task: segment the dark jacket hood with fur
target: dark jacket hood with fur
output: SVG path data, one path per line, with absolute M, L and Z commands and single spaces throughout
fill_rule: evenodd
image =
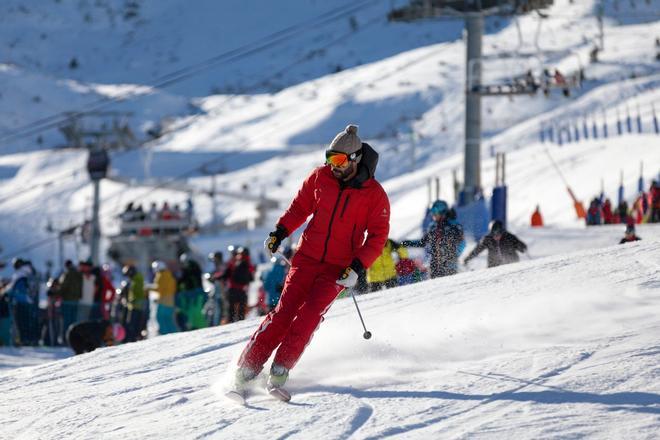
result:
M 379 157 L 378 153 L 368 144 L 363 142 L 362 145 L 362 157 L 358 165 L 357 175 L 347 183 L 346 186 L 350 186 L 356 188 L 360 188 L 365 181 L 374 177 Z

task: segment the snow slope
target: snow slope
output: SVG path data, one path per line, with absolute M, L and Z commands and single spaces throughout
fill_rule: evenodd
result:
M 289 386 L 295 397 L 289 405 L 274 401 L 256 387 L 245 409 L 226 401 L 219 395 L 235 359 L 258 323 L 256 319 L 217 328 L 159 337 L 148 341 L 99 350 L 86 355 L 1 373 L 0 386 L 4 409 L 0 413 L 3 438 L 320 438 L 324 439 L 397 437 L 404 438 L 656 438 L 660 433 L 660 325 L 656 314 L 660 304 L 660 234 L 657 226 L 642 227 L 643 242 L 582 250 L 487 270 L 479 270 L 359 297 L 360 306 L 373 339 L 365 340 L 351 299 L 337 300 L 290 378 Z M 594 229 L 591 238 L 575 238 L 594 245 L 594 238 L 617 237 L 615 228 Z M 536 250 L 553 240 L 537 236 Z
M 491 151 L 506 151 L 510 228 L 530 245 L 530 258 L 516 265 L 483 271 L 483 255 L 457 276 L 358 298 L 373 339 L 365 341 L 351 300 L 337 300 L 291 378 L 292 404 L 283 405 L 256 391 L 247 409 L 230 406 L 217 395 L 235 359 L 258 322 L 254 319 L 228 326 L 162 337 L 48 363 L 42 361 L 67 356 L 61 352 L 0 352 L 1 438 L 459 438 L 656 438 L 660 433 L 660 323 L 656 317 L 660 299 L 660 231 L 656 225 L 639 226 L 642 243 L 609 247 L 622 236 L 622 225 L 586 229 L 576 218 L 563 182 L 548 162 L 546 148 L 559 165 L 576 195 L 586 202 L 603 188 L 614 199 L 622 172 L 626 198 L 635 196 L 641 161 L 646 185 L 659 173 L 658 137 L 650 132 L 651 107 L 658 99 L 658 68 L 653 41 L 660 31 L 658 0 L 606 3 L 606 46 L 597 65 L 585 61 L 598 33 L 594 12 L 597 1 L 558 0 L 541 26 L 540 51 L 533 45 L 539 20 L 536 14 L 520 18 L 521 41 L 515 21 L 489 18 L 484 43 L 489 80 L 500 81 L 529 68 L 554 67 L 571 74 L 583 63 L 589 81 L 568 100 L 558 95 L 484 100 L 483 182 L 488 190 L 495 177 Z M 148 3 L 99 1 L 30 2 L 10 0 L 0 5 L 0 36 L 9 49 L 0 58 L 0 138 L 33 121 L 130 91 L 143 92 L 110 108 L 134 112 L 133 126 L 137 131 L 166 117 L 173 132 L 139 150 L 113 153 L 113 179 L 102 182 L 102 229 L 107 234 L 117 230 L 116 216 L 128 202 L 185 202 L 186 192 L 157 188 L 164 180 L 181 180 L 193 187 L 196 212 L 203 223 L 212 219 L 208 172 L 218 172 L 217 187 L 244 194 L 241 198 L 221 197 L 219 217 L 238 221 L 254 214 L 254 197 L 264 193 L 280 202 L 262 228 L 195 238 L 195 245 L 205 253 L 238 242 L 258 247 L 311 168 L 321 162 L 324 145 L 349 122 L 359 122 L 361 135 L 381 153 L 378 174 L 392 201 L 392 237 L 419 237 L 420 218 L 428 200 L 427 179 L 440 177 L 442 197 L 453 201 L 451 171 L 462 172 L 464 42 L 460 38 L 461 23 L 440 21 L 388 25 L 383 19 L 392 2 L 326 2 L 287 0 L 287 7 L 232 0 L 229 14 L 221 2 L 202 2 L 199 8 L 185 7 L 177 0 Z M 32 137 L 1 146 L 0 161 L 0 259 L 26 255 L 40 267 L 57 254 L 56 241 L 45 227 L 66 228 L 89 216 L 92 191 L 84 168 L 86 154 L 78 151 L 35 151 L 61 142 L 54 129 L 36 146 Z M 560 146 L 538 144 L 538 129 L 542 124 L 606 120 L 613 134 L 617 115 L 640 106 L 645 132 Z M 276 32 L 350 4 L 365 8 L 310 27 L 272 47 L 210 69 L 173 87 L 153 86 L 167 74 L 237 48 L 267 44 Z M 540 203 L 548 228 L 533 231 L 526 226 L 534 206 Z M 67 258 L 86 258 L 86 250 L 66 244 Z M 66 66 L 71 56 L 79 57 L 80 67 L 73 71 Z
M 387 25 L 386 14 L 395 3 L 376 0 L 322 2 L 295 0 L 272 4 L 250 0 L 216 2 L 204 0 L 191 5 L 179 0 L 163 0 L 156 3 L 135 1 L 115 2 L 106 0 L 42 2 L 38 0 L 7 0 L 0 5 L 0 39 L 5 49 L 0 57 L 0 84 L 8 86 L 0 98 L 0 139 L 20 128 L 63 111 L 89 110 L 110 97 L 101 109 L 133 112 L 133 128 L 141 139 L 145 124 L 159 124 L 162 118 L 179 116 L 190 111 L 185 104 L 195 105 L 194 98 L 217 94 L 242 94 L 269 93 L 343 69 L 370 62 L 426 44 L 460 36 L 462 24 L 457 22 L 446 26 L 441 32 L 431 32 L 433 25 L 425 23 L 419 26 Z M 43 147 L 35 145 L 36 134 L 0 145 L 2 152 L 28 151 Z M 52 127 L 44 133 L 45 145 L 63 140 Z M 382 45 L 372 45 L 374 35 L 380 36 Z M 73 58 L 78 62 L 75 69 L 68 67 Z

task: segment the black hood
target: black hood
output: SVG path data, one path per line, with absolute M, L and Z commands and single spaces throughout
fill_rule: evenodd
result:
M 354 178 L 347 182 L 346 186 L 357 188 L 361 187 L 363 183 L 369 179 L 374 177 L 379 157 L 378 153 L 368 144 L 363 142 L 362 145 L 362 153 L 360 162 L 358 164 L 358 168 L 357 173 Z

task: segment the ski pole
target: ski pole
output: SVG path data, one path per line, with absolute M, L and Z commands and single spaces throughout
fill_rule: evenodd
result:
M 290 267 L 292 266 L 291 262 L 282 252 L 278 251 L 277 253 L 279 253 L 281 257 Z
M 364 329 L 363 338 L 366 339 L 370 339 L 372 335 L 371 332 L 367 330 L 362 316 L 357 302 L 352 289 L 349 289 L 349 291 L 353 300 L 358 314 L 361 322 Z

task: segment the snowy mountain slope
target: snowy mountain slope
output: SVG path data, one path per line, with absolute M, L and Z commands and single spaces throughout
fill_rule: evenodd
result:
M 329 73 L 341 59 L 345 68 L 379 59 L 429 41 L 437 41 L 438 34 L 429 33 L 431 26 L 422 24 L 417 30 L 409 28 L 392 35 L 384 46 L 374 47 L 368 35 L 354 39 L 354 50 L 344 50 L 339 46 L 314 53 L 321 43 L 327 43 L 348 31 L 358 34 L 362 26 L 378 16 L 381 29 L 386 23 L 386 13 L 399 2 L 386 2 L 370 0 L 325 2 L 289 0 L 279 4 L 231 0 L 221 3 L 205 0 L 192 5 L 176 0 L 165 0 L 154 3 L 140 1 L 114 2 L 106 0 L 88 1 L 57 1 L 47 5 L 37 1 L 8 0 L 2 5 L 3 17 L 2 34 L 10 49 L 7 56 L 15 62 L 28 68 L 52 73 L 57 76 L 79 78 L 104 83 L 147 83 L 167 74 L 185 69 L 223 53 L 264 41 L 287 37 L 282 43 L 269 48 L 270 59 L 261 59 L 257 56 L 241 58 L 233 62 L 218 63 L 213 69 L 199 75 L 203 78 L 176 85 L 175 90 L 187 96 L 204 96 L 214 84 L 217 89 L 241 89 L 241 85 L 260 73 L 254 67 L 259 66 L 272 70 L 278 68 L 281 60 L 306 55 L 307 61 L 280 82 L 282 87 Z M 460 37 L 462 24 L 446 25 L 446 36 Z M 68 65 L 70 57 L 78 57 L 79 66 L 72 70 Z
M 585 228 L 575 217 L 566 189 L 547 158 L 546 147 L 560 166 L 576 195 L 586 202 L 600 192 L 601 178 L 606 195 L 615 198 L 621 170 L 628 199 L 635 195 L 642 160 L 646 185 L 659 173 L 658 137 L 648 132 L 653 105 L 658 99 L 658 70 L 653 39 L 659 34 L 658 1 L 606 2 L 605 45 L 598 64 L 588 63 L 588 54 L 597 38 L 596 1 L 557 0 L 542 23 L 538 49 L 534 43 L 540 18 L 532 14 L 516 20 L 488 19 L 484 47 L 487 81 L 502 82 L 530 68 L 556 67 L 571 75 L 582 63 L 588 81 L 569 100 L 559 95 L 484 100 L 483 182 L 488 190 L 495 177 L 491 149 L 506 152 L 510 228 L 531 246 L 520 264 L 484 271 L 484 254 L 456 276 L 358 298 L 373 339 L 365 341 L 351 300 L 338 300 L 291 377 L 292 405 L 281 405 L 257 390 L 247 409 L 230 406 L 217 395 L 239 352 L 258 323 L 254 318 L 234 325 L 162 337 L 44 364 L 44 359 L 67 356 L 61 352 L 0 352 L 0 392 L 3 396 L 0 438 L 410 438 L 657 438 L 660 431 L 660 324 L 656 316 L 660 300 L 660 231 L 655 224 L 637 227 L 642 243 L 610 247 L 622 236 L 622 225 Z M 115 179 L 102 182 L 102 227 L 106 235 L 117 230 L 116 216 L 128 202 L 185 202 L 186 192 L 155 188 L 163 179 L 184 178 L 200 192 L 193 198 L 201 222 L 212 219 L 208 171 L 218 170 L 217 187 L 247 195 L 240 199 L 221 197 L 219 216 L 239 220 L 254 215 L 252 197 L 264 193 L 281 202 L 260 229 L 195 238 L 195 245 L 205 252 L 242 242 L 257 248 L 312 166 L 322 163 L 324 145 L 349 122 L 360 123 L 360 134 L 381 153 L 378 175 L 392 200 L 392 237 L 417 237 L 431 177 L 441 178 L 441 196 L 452 201 L 451 171 L 462 171 L 464 45 L 460 38 L 461 22 L 442 21 L 390 24 L 384 18 L 393 1 L 327 2 L 288 0 L 287 5 L 245 1 L 185 3 L 173 0 L 150 2 L 69 1 L 43 2 L 8 0 L 0 5 L 0 40 L 7 44 L 0 54 L 0 138 L 33 121 L 133 89 L 147 92 L 139 99 L 129 99 L 109 108 L 135 112 L 132 124 L 137 132 L 167 116 L 173 132 L 139 150 L 112 154 Z M 0 257 L 27 256 L 39 266 L 56 255 L 56 242 L 45 227 L 66 228 L 89 216 L 92 191 L 85 170 L 85 153 L 67 150 L 53 154 L 42 151 L 0 156 Z M 612 134 L 618 115 L 635 114 L 639 105 L 646 133 L 557 146 L 538 144 L 538 129 L 546 123 L 608 122 Z M 172 86 L 150 87 L 168 74 L 230 51 L 250 47 L 256 50 L 233 59 L 221 58 L 210 68 Z M 60 143 L 62 136 L 51 130 L 37 146 L 32 136 L 0 148 L 1 152 L 33 150 Z M 533 206 L 540 204 L 548 227 L 539 230 L 526 227 Z M 86 250 L 67 244 L 67 258 L 86 258 Z M 311 20 L 337 9 L 324 25 Z M 75 70 L 67 67 L 73 56 L 80 64 Z
M 462 26 L 459 22 L 446 26 L 442 32 L 432 32 L 429 23 L 414 27 L 387 24 L 386 15 L 393 3 L 371 0 L 355 2 L 316 2 L 288 0 L 286 5 L 249 1 L 197 2 L 192 6 L 178 0 L 168 0 L 155 3 L 134 1 L 118 3 L 105 0 L 90 2 L 59 1 L 50 4 L 10 0 L 1 6 L 0 37 L 6 42 L 7 50 L 0 64 L 19 73 L 47 76 L 40 83 L 32 81 L 8 96 L 17 106 L 1 106 L 3 134 L 10 134 L 18 128 L 62 111 L 82 110 L 99 100 L 99 96 L 82 93 L 67 100 L 56 98 L 50 90 L 56 84 L 77 82 L 80 89 L 94 84 L 148 86 L 176 95 L 185 102 L 195 97 L 216 94 L 272 92 L 340 70 L 371 62 L 418 46 L 460 36 Z M 129 100 L 103 107 L 109 109 L 135 112 L 133 127 L 137 130 L 144 122 L 157 123 L 163 116 L 161 103 L 147 101 L 131 93 L 124 93 Z M 0 145 L 2 152 L 33 149 L 36 135 L 12 140 L 11 145 Z M 63 139 L 53 130 L 47 130 L 43 136 L 46 146 Z M 6 75 L 2 80 L 9 88 L 26 82 Z M 383 44 L 373 47 L 373 35 L 379 35 Z M 170 110 L 170 116 L 179 116 L 185 107 Z M 75 58 L 76 68 L 69 66 Z
M 290 388 L 295 395 L 290 405 L 280 403 L 256 390 L 245 409 L 225 401 L 218 395 L 234 360 L 258 323 L 255 319 L 207 330 L 165 336 L 42 365 L 26 367 L 2 373 L 0 387 L 6 409 L 0 413 L 3 436 L 10 438 L 330 438 L 529 438 L 586 437 L 609 438 L 655 438 L 660 430 L 660 378 L 658 370 L 660 324 L 655 313 L 660 305 L 660 243 L 650 224 L 645 234 L 654 237 L 635 244 L 580 251 L 488 270 L 477 271 L 359 297 L 360 305 L 373 338 L 365 342 L 351 299 L 337 301 L 291 376 Z
M 217 186 L 253 197 L 266 193 L 286 206 L 309 169 L 321 162 L 323 146 L 350 121 L 360 123 L 360 134 L 381 153 L 378 175 L 393 199 L 393 236 L 417 236 L 420 216 L 427 199 L 426 178 L 440 176 L 442 197 L 453 200 L 450 176 L 454 169 L 462 179 L 464 43 L 458 38 L 457 23 L 444 20 L 411 24 L 387 23 L 383 20 L 390 4 L 366 1 L 363 10 L 353 13 L 359 25 L 353 31 L 349 14 L 273 47 L 271 52 L 259 52 L 226 67 L 222 74 L 212 70 L 192 79 L 191 89 L 154 89 L 154 104 L 139 101 L 122 103 L 143 112 L 176 114 L 184 100 L 201 112 L 172 121 L 173 132 L 139 150 L 113 154 L 113 172 L 122 183 L 106 181 L 102 186 L 102 226 L 105 234 L 117 231 L 116 216 L 129 201 L 145 204 L 167 200 L 183 203 L 186 192 L 152 188 L 165 180 L 185 179 L 199 191 L 193 198 L 201 222 L 211 221 L 213 205 L 205 194 L 212 184 L 206 173 L 219 172 Z M 484 98 L 483 183 L 487 191 L 493 180 L 490 150 L 509 151 L 510 217 L 515 226 L 525 224 L 533 206 L 540 202 L 549 224 L 577 226 L 564 188 L 537 143 L 539 126 L 547 122 L 581 121 L 582 115 L 599 117 L 604 108 L 612 133 L 617 111 L 641 108 L 646 134 L 570 145 L 553 151 L 580 198 L 586 200 L 599 192 L 601 176 L 608 195 L 615 195 L 619 170 L 623 168 L 627 197 L 634 195 L 641 160 L 647 182 L 657 174 L 657 138 L 648 134 L 652 104 L 657 101 L 657 73 L 652 36 L 658 33 L 659 20 L 651 20 L 654 1 L 638 5 L 636 11 L 623 2 L 617 12 L 610 8 L 605 25 L 606 47 L 598 64 L 589 64 L 585 55 L 598 35 L 594 1 L 574 2 L 558 0 L 542 23 L 538 51 L 534 44 L 539 18 L 533 14 L 517 19 L 523 40 L 519 40 L 515 21 L 489 18 L 484 45 L 489 80 L 502 81 L 529 68 L 559 67 L 569 75 L 583 62 L 588 80 L 569 100 L 557 94 L 513 99 Z M 218 53 L 257 43 L 271 33 L 345 6 L 341 3 L 291 2 L 295 14 L 274 13 L 270 5 L 253 16 L 251 3 L 232 4 L 231 14 L 223 15 L 218 4 L 204 3 L 203 9 L 183 8 L 179 2 L 167 1 L 157 10 L 142 2 L 138 21 L 125 20 L 122 12 L 108 12 L 114 4 L 96 1 L 100 11 L 98 18 L 91 3 L 54 3 L 35 15 L 15 2 L 6 3 L 14 23 L 1 31 L 16 34 L 20 16 L 32 28 L 64 11 L 69 23 L 86 22 L 79 29 L 80 50 L 92 57 L 75 71 L 80 88 L 109 81 L 139 85 L 201 58 L 199 40 L 217 41 L 216 18 L 233 37 L 217 43 Z M 23 253 L 37 262 L 55 253 L 55 240 L 45 231 L 49 222 L 57 229 L 80 223 L 91 210 L 91 190 L 84 168 L 85 153 L 67 151 L 45 160 L 43 153 L 0 156 L 0 209 L 4 210 L 0 223 L 4 259 Z M 22 60 L 16 68 L 41 70 L 55 78 L 67 77 L 67 68 L 57 69 L 57 49 L 39 69 L 27 35 L 12 53 Z M 254 215 L 254 202 L 220 196 L 219 218 L 241 220 Z M 200 239 L 206 251 L 233 242 L 257 242 L 267 229 Z M 221 87 L 210 96 L 196 96 L 195 88 L 213 88 L 208 75 L 228 80 L 231 90 Z M 71 39 L 60 29 L 42 43 L 59 49 Z M 266 27 L 243 25 L 244 33 L 229 32 L 249 17 Z M 112 69 L 99 70 L 102 57 L 118 57 Z M 138 57 L 158 68 L 150 74 L 142 64 L 129 64 Z M 62 108 L 74 101 L 68 94 L 51 107 Z M 178 46 L 154 36 L 166 34 L 183 42 Z M 348 56 L 342 72 L 327 70 Z M 176 35 L 190 30 L 191 22 L 196 25 L 188 41 Z M 262 82 L 277 79 L 278 86 L 262 88 Z M 194 19 L 201 9 L 209 15 L 199 23 Z M 53 87 L 51 81 L 41 87 L 34 83 L 35 92 Z M 327 46 L 309 59 L 307 51 Z M 40 110 L 24 106 L 34 118 Z M 634 141 L 634 156 L 624 150 Z M 173 108 L 159 102 L 172 98 Z M 84 12 L 92 14 L 92 22 L 85 21 Z M 634 72 L 639 78 L 622 81 Z M 112 24 L 111 14 L 123 22 Z M 599 167 L 588 164 L 598 157 Z M 3 100 L 0 110 L 10 109 Z M 70 247 L 69 256 L 79 258 Z M 274 221 L 279 209 L 270 214 Z

